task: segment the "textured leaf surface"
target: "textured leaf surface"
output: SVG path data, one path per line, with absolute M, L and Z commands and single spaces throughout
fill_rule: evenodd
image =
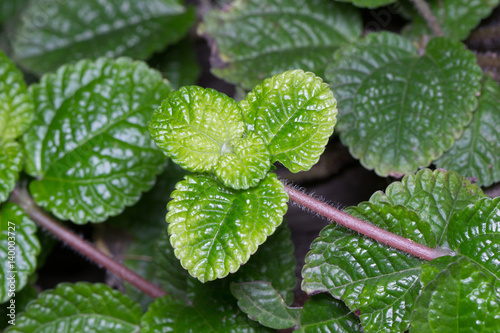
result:
M 302 0 L 298 1 L 282 0 L 268 1 L 264 4 L 257 0 L 246 1 L 238 0 L 225 9 L 209 12 L 205 18 L 205 22 L 199 29 L 199 34 L 206 34 L 213 43 L 212 47 L 217 51 L 217 57 L 212 60 L 212 71 L 215 75 L 233 83 L 238 84 L 249 90 L 264 79 L 280 72 L 300 68 L 322 75 L 325 65 L 329 61 L 334 50 L 344 44 L 353 43 L 362 33 L 362 22 L 359 13 L 352 7 L 331 1 L 313 0 Z
M 300 313 L 300 327 L 293 332 L 298 333 L 328 332 L 345 333 L 350 333 L 363 332 L 363 330 L 356 315 L 347 308 L 344 303 L 333 298 L 329 295 L 323 294 L 312 296 L 305 304 Z
M 149 308 L 143 317 L 141 322 L 142 328 L 141 332 L 145 333 L 168 332 L 205 333 L 205 332 L 216 333 L 224 332 L 233 333 L 246 333 L 269 332 L 268 330 L 251 321 L 247 316 L 238 309 L 236 301 L 226 289 L 222 289 L 210 288 L 210 284 L 206 284 L 199 287 L 193 301 L 189 304 L 184 300 L 179 300 L 169 295 L 157 299 Z
M 15 326 L 11 326 L 6 332 L 20 332 L 24 333 L 39 332 L 52 332 L 65 333 L 89 331 L 99 333 L 115 332 L 124 333 L 139 332 L 140 328 L 139 324 L 142 313 L 140 306 L 121 293 L 103 284 L 94 284 L 82 283 L 72 284 L 62 283 L 52 290 L 42 292 L 36 301 L 30 303 L 23 314 L 18 315 Z
M 359 42 L 336 53 L 335 60 L 326 70 L 326 77 L 336 94 L 341 108 L 339 123 L 342 141 L 348 146 L 352 155 L 360 159 L 364 166 L 375 171 L 382 176 L 410 173 L 429 164 L 451 148 L 455 140 L 461 136 L 463 129 L 471 120 L 472 112 L 477 104 L 476 93 L 480 92 L 481 69 L 477 66 L 475 56 L 460 43 L 443 38 L 432 39 L 427 46 L 425 54 L 419 58 L 416 50 L 409 40 L 397 35 L 388 33 L 374 33 Z
M 236 283 L 231 285 L 231 292 L 238 300 L 238 306 L 243 311 L 253 320 L 257 321 L 267 327 L 278 329 L 286 329 L 298 325 L 300 308 L 294 308 L 288 307 L 281 296 L 272 286 L 270 282 L 248 282 L 246 283 Z
M 164 168 L 164 158 L 150 138 L 147 125 L 155 108 L 170 90 L 159 73 L 150 69 L 143 62 L 134 62 L 127 58 L 114 60 L 103 58 L 94 61 L 81 61 L 74 65 L 63 66 L 56 73 L 44 76 L 39 84 L 32 86 L 31 92 L 36 111 L 35 119 L 30 129 L 24 136 L 25 148 L 27 156 L 26 171 L 39 179 L 30 183 L 30 191 L 38 204 L 46 208 L 59 218 L 79 223 L 104 221 L 108 216 L 119 214 L 126 206 L 137 202 L 142 192 L 152 187 L 156 176 Z
M 491 77 L 486 76 L 483 81 L 483 86 L 477 110 L 473 115 L 471 124 L 465 128 L 464 133 L 460 139 L 456 141 L 452 149 L 444 154 L 435 164 L 441 168 L 456 171 L 462 175 L 468 177 L 476 177 L 478 180 L 477 184 L 481 186 L 487 186 L 500 181 L 500 132 L 497 125 L 500 124 L 500 86 Z
M 5 143 L 0 143 L 0 203 L 6 201 L 8 198 L 10 193 L 13 189 L 17 180 L 18 180 L 19 173 L 22 169 L 23 156 L 20 145 L 16 141 L 12 141 Z
M 10 292 L 20 291 L 26 284 L 30 275 L 35 271 L 37 263 L 37 256 L 40 251 L 40 244 L 36 236 L 36 226 L 21 209 L 20 207 L 12 203 L 6 203 L 1 206 L 0 217 L 0 258 L 1 262 L 0 269 L 0 304 L 11 298 Z M 15 276 L 15 288 L 11 288 L 9 279 L 14 274 Z M 10 267 L 11 260 L 14 259 L 14 267 Z M 12 271 L 17 271 L 16 273 L 12 273 Z
M 370 202 L 376 204 L 385 202 L 395 206 L 399 205 L 404 206 L 418 214 L 421 220 L 429 223 L 436 237 L 438 246 L 447 246 L 447 242 L 446 231 L 452 220 L 455 213 L 461 211 L 471 203 L 485 196 L 482 191 L 478 186 L 474 185 L 455 172 L 449 172 L 442 170 L 438 170 L 432 171 L 428 169 L 424 169 L 414 174 L 406 175 L 400 182 L 395 182 L 388 186 L 385 192 L 379 191 L 370 197 Z
M 414 302 L 421 288 L 418 279 L 420 272 L 421 260 L 402 253 L 367 238 L 355 235 L 351 235 L 339 227 L 328 226 L 322 230 L 319 238 L 313 242 L 302 273 L 303 277 L 302 289 L 308 293 L 327 291 L 334 297 L 342 299 L 352 311 L 356 310 L 360 312 L 360 319 L 366 332 L 380 331 L 401 332 L 408 328 L 410 315 Z
M 234 190 L 224 186 L 214 178 L 207 176 L 186 176 L 185 180 L 177 184 L 176 189 L 171 196 L 173 200 L 169 202 L 167 219 L 171 243 L 184 268 L 188 270 L 191 275 L 203 282 L 223 277 L 238 270 L 241 264 L 247 262 L 249 258 L 266 239 L 281 223 L 287 208 L 288 197 L 281 182 L 277 178 L 275 174 L 269 174 L 258 186 L 247 190 Z
M 494 199 L 484 198 L 456 213 L 453 220 L 455 222 L 449 226 L 448 233 L 448 239 L 451 248 L 462 255 L 467 257 L 488 272 L 500 280 L 500 196 Z
M 248 131 L 254 131 L 259 134 L 267 145 L 272 157 L 273 162 L 278 161 L 293 172 L 308 170 L 317 162 L 325 147 L 336 123 L 337 103 L 329 86 L 318 77 L 312 73 L 299 70 L 293 70 L 276 75 L 266 80 L 251 91 L 244 100 L 239 103 L 243 112 Z
M 61 64 L 87 58 L 128 56 L 141 59 L 149 57 L 153 52 L 163 49 L 166 45 L 177 41 L 186 33 L 194 20 L 194 11 L 183 6 L 181 0 L 152 0 L 148 1 L 98 0 L 85 1 L 71 0 L 46 0 L 31 2 L 23 15 L 23 20 L 14 40 L 14 49 L 16 57 L 24 67 L 39 74 L 54 70 Z
M 353 4 L 358 7 L 363 7 L 374 8 L 379 7 L 390 4 L 396 2 L 396 0 L 338 0 L 336 1 L 343 2 L 349 2 Z
M 447 268 L 437 274 L 435 278 L 426 285 L 418 299 L 415 311 L 412 316 L 412 330 L 420 332 L 497 332 L 500 319 L 500 300 L 494 295 L 493 284 L 495 279 L 492 275 L 486 274 L 472 261 L 460 256 L 455 258 Z M 422 267 L 425 273 L 427 264 Z
M 157 145 L 176 163 L 188 170 L 196 172 L 205 172 L 210 171 L 217 164 L 218 158 L 229 150 L 228 146 L 232 141 L 241 137 L 244 131 L 244 124 L 240 108 L 233 99 L 212 89 L 205 89 L 195 86 L 183 87 L 177 91 L 171 93 L 154 114 L 149 126 L 152 137 Z
M 471 31 L 479 25 L 480 21 L 490 15 L 493 9 L 499 4 L 500 0 L 429 0 L 428 2 L 431 10 L 434 14 L 443 30 L 445 36 L 460 40 L 466 39 Z M 408 34 L 415 35 L 419 32 L 424 31 L 429 35 L 431 34 L 424 19 L 417 12 L 412 15 L 414 20 L 409 29 Z
M 28 127 L 31 121 L 33 114 L 33 106 L 24 81 L 22 73 L 8 57 L 0 50 L 0 143 L 15 139 L 22 134 Z
M 269 153 L 266 145 L 260 137 L 260 136 L 254 133 L 250 133 L 246 137 L 234 140 L 226 145 L 227 152 L 220 156 L 215 167 L 215 174 L 226 186 L 237 189 L 246 189 L 257 185 L 267 174 L 271 166 Z

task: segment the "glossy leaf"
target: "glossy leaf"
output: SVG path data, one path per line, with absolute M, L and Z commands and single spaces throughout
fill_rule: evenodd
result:
M 490 15 L 492 11 L 500 2 L 499 0 L 428 0 L 430 8 L 436 18 L 444 33 L 444 35 L 454 39 L 461 40 L 466 39 L 471 31 L 478 26 L 482 19 Z M 431 36 L 431 32 L 422 16 L 414 11 L 412 17 L 414 21 L 406 29 L 406 33 L 417 37 L 422 31 Z
M 412 331 L 423 332 L 497 332 L 500 319 L 500 301 L 495 295 L 492 287 L 495 279 L 491 275 L 483 273 L 476 263 L 464 257 L 457 257 L 446 269 L 442 271 L 430 282 L 424 288 L 417 301 L 416 309 L 412 316 Z M 426 265 L 421 268 L 425 271 Z
M 303 277 L 302 289 L 308 293 L 314 293 L 327 291 L 336 298 L 342 299 L 352 311 L 359 311 L 361 322 L 366 332 L 386 331 L 391 332 L 400 332 L 407 329 L 412 308 L 421 288 L 418 280 L 422 261 L 362 236 L 349 234 L 342 227 L 328 226 L 320 232 L 320 237 L 313 242 L 302 273 Z
M 429 223 L 436 237 L 438 246 L 447 246 L 447 239 L 446 235 L 447 229 L 453 219 L 453 215 L 467 207 L 468 205 L 485 196 L 482 191 L 478 186 L 474 185 L 455 172 L 449 172 L 442 170 L 438 170 L 432 171 L 428 169 L 423 169 L 416 173 L 405 176 L 400 182 L 395 182 L 388 186 L 385 192 L 379 191 L 372 195 L 370 202 L 376 204 L 385 202 L 395 206 L 399 205 L 404 206 L 418 214 L 422 221 Z
M 0 50 L 0 145 L 4 142 L 15 139 L 21 135 L 29 126 L 33 116 L 33 106 L 24 81 L 22 73 L 8 57 Z
M 272 157 L 272 161 L 278 161 L 293 172 L 308 170 L 317 162 L 325 147 L 336 123 L 337 103 L 328 85 L 323 83 L 322 79 L 311 73 L 300 70 L 294 70 L 273 76 L 254 88 L 240 104 L 248 131 L 254 131 L 259 134 L 267 145 Z
M 211 11 L 206 15 L 205 20 L 198 30 L 201 35 L 206 35 L 216 53 L 212 60 L 212 72 L 217 76 L 249 90 L 266 78 L 284 71 L 299 68 L 322 75 L 325 65 L 339 46 L 354 42 L 362 33 L 362 22 L 359 13 L 349 5 L 336 3 L 332 1 L 312 0 L 291 1 L 287 0 L 274 0 L 263 3 L 257 0 L 246 1 L 237 0 L 225 9 Z
M 270 155 L 267 149 L 267 145 L 263 141 L 259 135 L 252 132 L 245 137 L 236 139 L 225 145 L 226 152 L 220 156 L 215 167 L 215 175 L 227 186 L 236 189 L 247 189 L 257 185 L 267 174 L 271 166 L 270 159 Z
M 298 325 L 299 319 L 300 308 L 296 308 L 288 307 L 281 296 L 272 286 L 270 282 L 249 282 L 245 283 L 236 283 L 231 284 L 231 292 L 238 300 L 238 307 L 247 314 L 249 318 L 258 322 L 267 327 L 278 329 L 285 329 Z
M 336 1 L 343 2 L 349 2 L 353 4 L 358 7 L 361 7 L 374 8 L 383 6 L 396 2 L 396 0 L 338 0 Z
M 14 141 L 4 143 L 0 143 L 0 150 L 1 148 L 0 157 L 0 203 L 7 200 L 16 183 L 18 179 L 19 173 L 22 169 L 23 156 L 20 145 Z
M 500 131 L 498 131 L 498 124 L 500 124 L 500 86 L 491 77 L 486 76 L 483 81 L 483 86 L 477 110 L 473 115 L 471 124 L 465 128 L 464 133 L 461 138 L 456 141 L 452 149 L 444 154 L 435 164 L 441 168 L 456 171 L 462 175 L 469 177 L 474 177 L 478 179 L 477 184 L 480 186 L 487 186 L 500 181 Z
M 177 41 L 187 32 L 194 20 L 194 10 L 185 8 L 180 0 L 152 0 L 148 1 L 98 0 L 85 1 L 71 0 L 45 0 L 31 2 L 23 15 L 22 23 L 13 42 L 16 57 L 24 67 L 39 74 L 54 70 L 62 64 L 88 58 L 128 56 L 144 60 L 167 45 Z
M 159 73 L 150 69 L 143 62 L 134 62 L 127 58 L 114 60 L 102 58 L 95 61 L 84 60 L 74 65 L 63 66 L 55 73 L 44 76 L 39 84 L 33 85 L 30 90 L 35 104 L 36 116 L 31 128 L 24 135 L 25 148 L 27 157 L 26 171 L 38 179 L 30 183 L 30 191 L 37 203 L 46 208 L 59 218 L 79 223 L 104 221 L 107 217 L 118 214 L 127 206 L 136 203 L 142 192 L 151 188 L 157 174 L 163 170 L 165 159 L 149 137 L 147 125 L 154 109 L 168 93 L 170 89 Z
M 352 155 L 360 159 L 364 166 L 382 176 L 410 173 L 428 165 L 452 147 L 453 143 L 461 136 L 464 128 L 470 121 L 477 102 L 476 94 L 480 91 L 481 70 L 477 64 L 474 54 L 464 48 L 464 44 L 443 38 L 432 39 L 427 46 L 425 54 L 419 57 L 415 48 L 409 40 L 395 34 L 387 33 L 375 33 L 369 35 L 358 43 L 343 49 L 336 53 L 335 60 L 326 70 L 326 76 L 342 107 L 339 120 L 342 141 L 348 146 Z
M 288 198 L 282 184 L 277 178 L 275 174 L 270 174 L 257 186 L 247 190 L 234 190 L 224 186 L 214 178 L 207 176 L 187 176 L 184 181 L 178 183 L 175 190 L 171 196 L 173 200 L 169 202 L 167 219 L 171 243 L 184 268 L 188 270 L 191 275 L 203 282 L 221 278 L 239 269 L 240 265 L 247 262 L 249 258 L 266 239 L 279 226 L 286 211 Z
M 40 244 L 36 236 L 36 226 L 21 209 L 20 207 L 12 203 L 6 203 L 1 206 L 0 217 L 0 258 L 1 262 L 0 267 L 0 303 L 5 302 L 13 296 L 11 293 L 19 291 L 27 284 L 29 276 L 35 271 L 37 264 L 37 256 L 40 252 Z M 15 288 L 10 284 L 13 280 L 15 284 Z M 13 276 L 15 280 L 10 279 Z
M 448 240 L 452 249 L 469 258 L 479 266 L 500 280 L 500 196 L 494 199 L 484 198 L 454 214 L 453 222 L 448 229 Z
M 364 332 L 359 322 L 359 318 L 346 307 L 344 303 L 333 298 L 329 295 L 323 294 L 319 294 L 311 297 L 304 305 L 300 314 L 300 326 L 294 333 L 332 332 L 341 333 L 351 333 Z
M 37 299 L 28 305 L 25 312 L 17 316 L 15 326 L 10 327 L 5 331 L 10 333 L 19 332 L 25 333 L 38 332 L 53 332 L 64 333 L 89 331 L 103 333 L 107 332 L 130 333 L 139 331 L 142 312 L 140 306 L 121 293 L 103 284 L 79 283 L 75 284 L 61 283 L 55 289 L 42 292 Z
M 241 138 L 245 129 L 240 108 L 233 99 L 212 89 L 205 89 L 195 86 L 183 87 L 177 91 L 171 93 L 154 114 L 149 126 L 151 135 L 155 142 L 173 161 L 189 171 L 200 172 L 211 171 L 215 167 L 220 156 L 230 151 L 229 146 L 233 140 Z
M 141 324 L 143 333 L 170 332 L 203 333 L 207 332 L 214 333 L 224 332 L 239 333 L 246 333 L 269 332 L 269 331 L 248 319 L 245 314 L 240 311 L 237 306 L 236 301 L 225 289 L 221 290 L 210 288 L 210 284 L 199 286 L 196 296 L 192 302 L 188 304 L 185 300 L 180 300 L 168 295 L 157 299 L 149 308 L 142 318 Z

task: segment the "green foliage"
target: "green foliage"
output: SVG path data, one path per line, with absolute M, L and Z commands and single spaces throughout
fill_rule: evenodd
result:
M 483 85 L 477 109 L 474 113 L 471 124 L 465 128 L 464 132 L 461 138 L 456 141 L 452 149 L 447 152 L 439 159 L 435 162 L 438 167 L 455 171 L 467 177 L 474 177 L 478 179 L 477 185 L 487 186 L 500 181 L 500 131 L 498 131 L 498 125 L 500 122 L 500 87 L 491 77 L 487 76 L 483 80 Z
M 207 36 L 213 43 L 212 47 L 217 51 L 216 57 L 212 58 L 212 72 L 217 76 L 249 90 L 266 78 L 284 71 L 299 68 L 321 75 L 333 52 L 342 45 L 352 43 L 361 35 L 362 29 L 361 17 L 355 9 L 347 5 L 321 0 L 278 0 L 268 1 L 264 4 L 258 0 L 236 0 L 226 8 L 209 12 L 205 17 L 204 22 L 198 29 L 199 34 Z
M 0 271 L 0 303 L 5 302 L 11 298 L 27 284 L 29 276 L 35 271 L 37 264 L 37 256 L 40 251 L 40 244 L 36 236 L 36 226 L 18 206 L 12 203 L 6 203 L 1 206 L 0 217 L 0 256 L 1 260 Z M 11 286 L 11 282 L 14 282 L 15 286 Z M 14 276 L 14 280 L 10 279 Z
M 72 284 L 62 283 L 52 290 L 46 291 L 39 294 L 38 298 L 27 306 L 26 311 L 18 316 L 15 326 L 10 326 L 5 332 L 11 333 L 18 332 L 28 333 L 35 332 L 82 332 L 89 329 L 98 333 L 113 332 L 126 333 L 138 332 L 142 313 L 140 306 L 121 293 L 103 284 L 96 284 L 82 283 Z
M 84 60 L 74 65 L 63 66 L 56 73 L 44 75 L 39 83 L 29 88 L 35 105 L 36 115 L 31 127 L 24 135 L 26 158 L 26 171 L 38 179 L 30 183 L 30 191 L 37 203 L 46 208 L 59 218 L 77 223 L 100 222 L 112 215 L 118 214 L 127 206 L 137 202 L 142 192 L 151 188 L 157 174 L 163 170 L 164 159 L 149 137 L 147 125 L 154 109 L 171 89 L 163 80 L 160 74 L 150 69 L 143 62 L 134 62 L 127 58 L 111 59 L 101 58 L 95 61 Z
M 274 231 L 280 224 L 287 209 L 288 195 L 283 191 L 283 186 L 274 174 L 270 174 L 256 187 L 245 190 L 234 190 L 224 186 L 214 178 L 207 176 L 186 176 L 185 180 L 177 184 L 176 189 L 171 196 L 173 200 L 168 205 L 168 213 L 166 218 L 169 225 L 170 240 L 181 263 L 189 271 L 191 275 L 203 282 L 223 277 L 236 271 Z
M 403 174 L 415 172 L 419 167 L 426 167 L 448 150 L 461 135 L 465 126 L 469 123 L 477 103 L 476 95 L 480 90 L 481 71 L 473 54 L 460 43 L 444 38 L 434 38 L 428 44 L 424 55 L 418 56 L 417 51 L 410 41 L 397 35 L 388 33 L 372 33 L 357 43 L 336 52 L 334 62 L 327 68 L 326 75 L 342 106 L 339 121 L 342 141 L 348 146 L 352 155 L 360 159 L 362 164 L 382 176 Z
M 337 0 L 335 1 L 342 2 L 349 2 L 355 5 L 355 6 L 362 7 L 374 8 L 390 4 L 396 2 L 396 0 Z
M 12 190 L 22 168 L 22 162 L 23 156 L 19 144 L 13 140 L 21 135 L 28 127 L 31 121 L 33 114 L 33 106 L 24 81 L 22 74 L 16 67 L 14 63 L 0 50 L 0 203 L 6 200 L 9 194 Z
M 154 52 L 162 49 L 167 45 L 178 41 L 187 31 L 194 21 L 194 10 L 185 8 L 179 0 L 152 0 L 148 1 L 114 0 L 97 1 L 59 0 L 31 1 L 23 16 L 22 23 L 18 29 L 13 43 L 16 57 L 24 67 L 38 74 L 56 70 L 61 64 L 87 58 L 128 56 L 140 59 L 146 59 Z

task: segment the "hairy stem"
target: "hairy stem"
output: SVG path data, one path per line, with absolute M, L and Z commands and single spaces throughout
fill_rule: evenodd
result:
M 450 255 L 450 253 L 440 249 L 433 249 L 387 231 L 350 215 L 316 199 L 300 191 L 285 185 L 285 189 L 292 201 L 313 211 L 348 228 L 358 232 L 375 240 L 425 260 L 431 260 L 446 255 Z
M 419 12 L 425 20 L 426 20 L 427 24 L 432 31 L 435 36 L 443 36 L 444 34 L 442 29 L 441 28 L 437 19 L 432 12 L 428 3 L 424 0 L 411 0 Z
M 56 221 L 37 205 L 26 190 L 16 187 L 11 195 L 11 200 L 21 206 L 26 213 L 34 221 L 40 226 L 48 231 L 75 250 L 108 270 L 123 280 L 128 282 L 151 297 L 157 298 L 168 294 L 163 290 L 116 261 L 99 250 L 90 243 L 83 239 L 67 228 Z

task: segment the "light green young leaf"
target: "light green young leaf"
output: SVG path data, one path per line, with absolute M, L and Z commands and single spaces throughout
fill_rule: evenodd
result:
M 195 86 L 183 87 L 177 91 L 171 93 L 162 103 L 153 116 L 149 126 L 151 135 L 155 142 L 173 161 L 189 171 L 200 172 L 209 172 L 215 167 L 220 156 L 230 150 L 228 147 L 233 140 L 241 138 L 244 132 L 244 123 L 239 106 L 233 99 L 212 89 L 206 89 Z
M 137 202 L 142 192 L 152 188 L 156 175 L 164 169 L 164 158 L 150 138 L 147 125 L 155 107 L 166 97 L 170 89 L 159 73 L 147 67 L 144 63 L 122 58 L 115 60 L 101 58 L 95 61 L 84 60 L 74 65 L 64 65 L 56 73 L 43 76 L 39 84 L 33 85 L 30 90 L 36 109 L 35 119 L 30 129 L 23 135 L 27 157 L 26 171 L 38 179 L 30 183 L 30 191 L 37 203 L 46 208 L 59 218 L 79 223 L 104 221 L 107 217 L 118 214 L 127 206 Z
M 498 280 L 500 280 L 500 197 L 492 199 L 490 198 L 484 198 L 459 211 L 457 211 L 452 220 L 453 221 L 448 230 L 448 240 L 451 248 L 474 262 L 485 271 L 490 273 Z
M 362 21 L 358 11 L 350 5 L 320 0 L 276 0 L 268 1 L 264 4 L 258 0 L 236 0 L 224 9 L 211 11 L 205 16 L 205 20 L 198 30 L 199 34 L 208 36 L 213 48 L 217 52 L 212 60 L 212 72 L 217 76 L 249 90 L 266 78 L 284 71 L 299 68 L 316 73 L 321 76 L 333 52 L 340 46 L 354 42 L 362 33 Z
M 267 79 L 261 84 L 255 87 L 240 104 L 248 130 L 258 133 L 267 145 L 272 157 L 272 161 L 278 161 L 293 172 L 308 170 L 317 162 L 325 147 L 336 123 L 337 103 L 329 86 L 314 74 L 300 70 L 294 70 L 279 74 Z
M 300 313 L 300 326 L 294 333 L 330 332 L 341 333 L 359 333 L 363 332 L 363 328 L 359 322 L 359 318 L 351 311 L 346 306 L 343 302 L 337 300 L 326 294 L 319 294 L 311 297 L 304 305 Z
M 270 159 L 270 155 L 267 149 L 267 145 L 263 141 L 260 136 L 251 131 L 246 137 L 234 140 L 222 147 L 224 152 L 219 158 L 215 167 L 215 175 L 227 186 L 236 189 L 246 189 L 257 185 L 267 174 L 271 166 Z
M 382 176 L 397 175 L 414 172 L 420 167 L 425 167 L 452 147 L 453 143 L 461 136 L 464 128 L 470 121 L 477 102 L 476 94 L 480 91 L 480 83 L 482 72 L 473 53 L 465 49 L 464 44 L 443 38 L 435 38 L 430 41 L 424 55 L 418 56 L 417 51 L 410 41 L 398 35 L 389 33 L 372 33 L 355 45 L 345 48 L 336 53 L 335 60 L 326 70 L 326 76 L 337 96 L 341 108 L 339 123 L 342 141 L 348 146 L 352 155 L 360 159 L 362 164 Z
M 139 332 L 142 313 L 140 306 L 121 293 L 103 284 L 79 283 L 75 284 L 61 283 L 55 289 L 42 292 L 37 299 L 28 305 L 24 313 L 18 314 L 15 326 L 11 326 L 4 332 L 13 333 L 18 332 L 26 333 L 45 332 L 81 332 L 90 331 L 100 333 L 132 333 Z
M 349 2 L 353 4 L 358 7 L 362 7 L 373 8 L 384 6 L 395 2 L 398 0 L 337 0 L 335 1 L 342 2 Z
M 385 202 L 395 206 L 399 205 L 404 206 L 418 214 L 421 220 L 429 223 L 437 239 L 437 245 L 442 246 L 447 246 L 447 240 L 446 233 L 455 213 L 461 211 L 470 204 L 485 196 L 482 191 L 478 186 L 474 185 L 455 172 L 450 172 L 442 170 L 435 170 L 423 169 L 416 173 L 405 176 L 400 182 L 395 182 L 388 186 L 385 192 L 379 191 L 373 194 L 369 202 L 376 204 Z
M 483 85 L 478 107 L 473 116 L 471 124 L 465 128 L 464 133 L 461 138 L 456 141 L 452 149 L 447 152 L 439 159 L 435 163 L 437 167 L 456 171 L 462 175 L 468 177 L 476 177 L 478 180 L 477 185 L 482 186 L 487 186 L 500 181 L 500 132 L 497 125 L 500 124 L 500 86 L 490 76 L 486 76 L 483 80 Z
M 129 56 L 134 58 L 145 59 L 166 46 L 179 40 L 188 30 L 194 21 L 194 10 L 183 6 L 181 0 L 151 0 L 147 1 L 117 0 L 90 0 L 86 1 L 72 0 L 46 0 L 42 1 L 32 1 L 24 13 L 22 23 L 17 32 L 13 42 L 16 57 L 24 67 L 38 74 L 54 70 L 62 64 L 88 58 Z
M 493 286 L 495 279 L 492 275 L 483 272 L 475 262 L 462 256 L 458 256 L 451 259 L 451 263 L 426 285 L 418 299 L 411 320 L 412 331 L 419 332 L 497 332 L 500 319 L 500 300 L 495 296 Z M 422 267 L 425 273 L 427 264 Z
M 267 238 L 281 223 L 287 208 L 288 197 L 283 188 L 283 184 L 278 180 L 275 174 L 269 174 L 258 186 L 245 190 L 236 190 L 226 187 L 212 177 L 200 175 L 196 176 L 186 176 L 185 180 L 178 183 L 168 206 L 167 220 L 171 243 L 184 268 L 188 270 L 191 275 L 203 282 L 223 277 L 238 270 Z
M 308 293 L 329 292 L 332 296 L 343 300 L 352 311 L 359 310 L 361 322 L 366 332 L 376 332 L 380 331 L 395 332 L 402 332 L 408 328 L 410 316 L 415 300 L 421 288 L 418 278 L 422 261 L 365 237 L 350 234 L 342 228 L 332 226 L 328 226 L 322 230 L 319 238 L 314 241 L 306 258 L 306 264 L 303 269 L 302 274 L 303 278 L 302 289 Z
M 432 11 L 443 31 L 445 36 L 459 40 L 463 40 L 467 38 L 472 30 L 477 27 L 482 19 L 490 15 L 492 11 L 500 2 L 499 0 L 427 0 Z M 428 35 L 432 35 L 424 19 L 417 11 L 412 11 L 413 21 L 406 29 L 405 33 L 412 36 L 418 36 L 423 30 Z M 408 4 L 410 7 L 412 4 Z
M 299 318 L 300 308 L 296 308 L 288 307 L 281 296 L 272 286 L 270 282 L 258 282 L 235 283 L 231 284 L 231 292 L 238 300 L 238 305 L 240 309 L 248 315 L 250 319 L 257 321 L 267 327 L 278 329 L 284 329 L 296 326 L 299 322 Z
M 13 293 L 21 290 L 26 284 L 30 275 L 35 271 L 37 264 L 37 257 L 40 252 L 40 244 L 36 235 L 36 226 L 21 209 L 20 207 L 12 203 L 6 203 L 1 206 L 0 217 L 0 258 L 1 262 L 0 267 L 0 304 L 11 298 Z M 14 280 L 15 287 L 10 284 Z M 14 274 L 15 280 L 10 279 Z M 16 274 L 11 272 L 16 270 Z M 13 262 L 14 266 L 9 265 Z

